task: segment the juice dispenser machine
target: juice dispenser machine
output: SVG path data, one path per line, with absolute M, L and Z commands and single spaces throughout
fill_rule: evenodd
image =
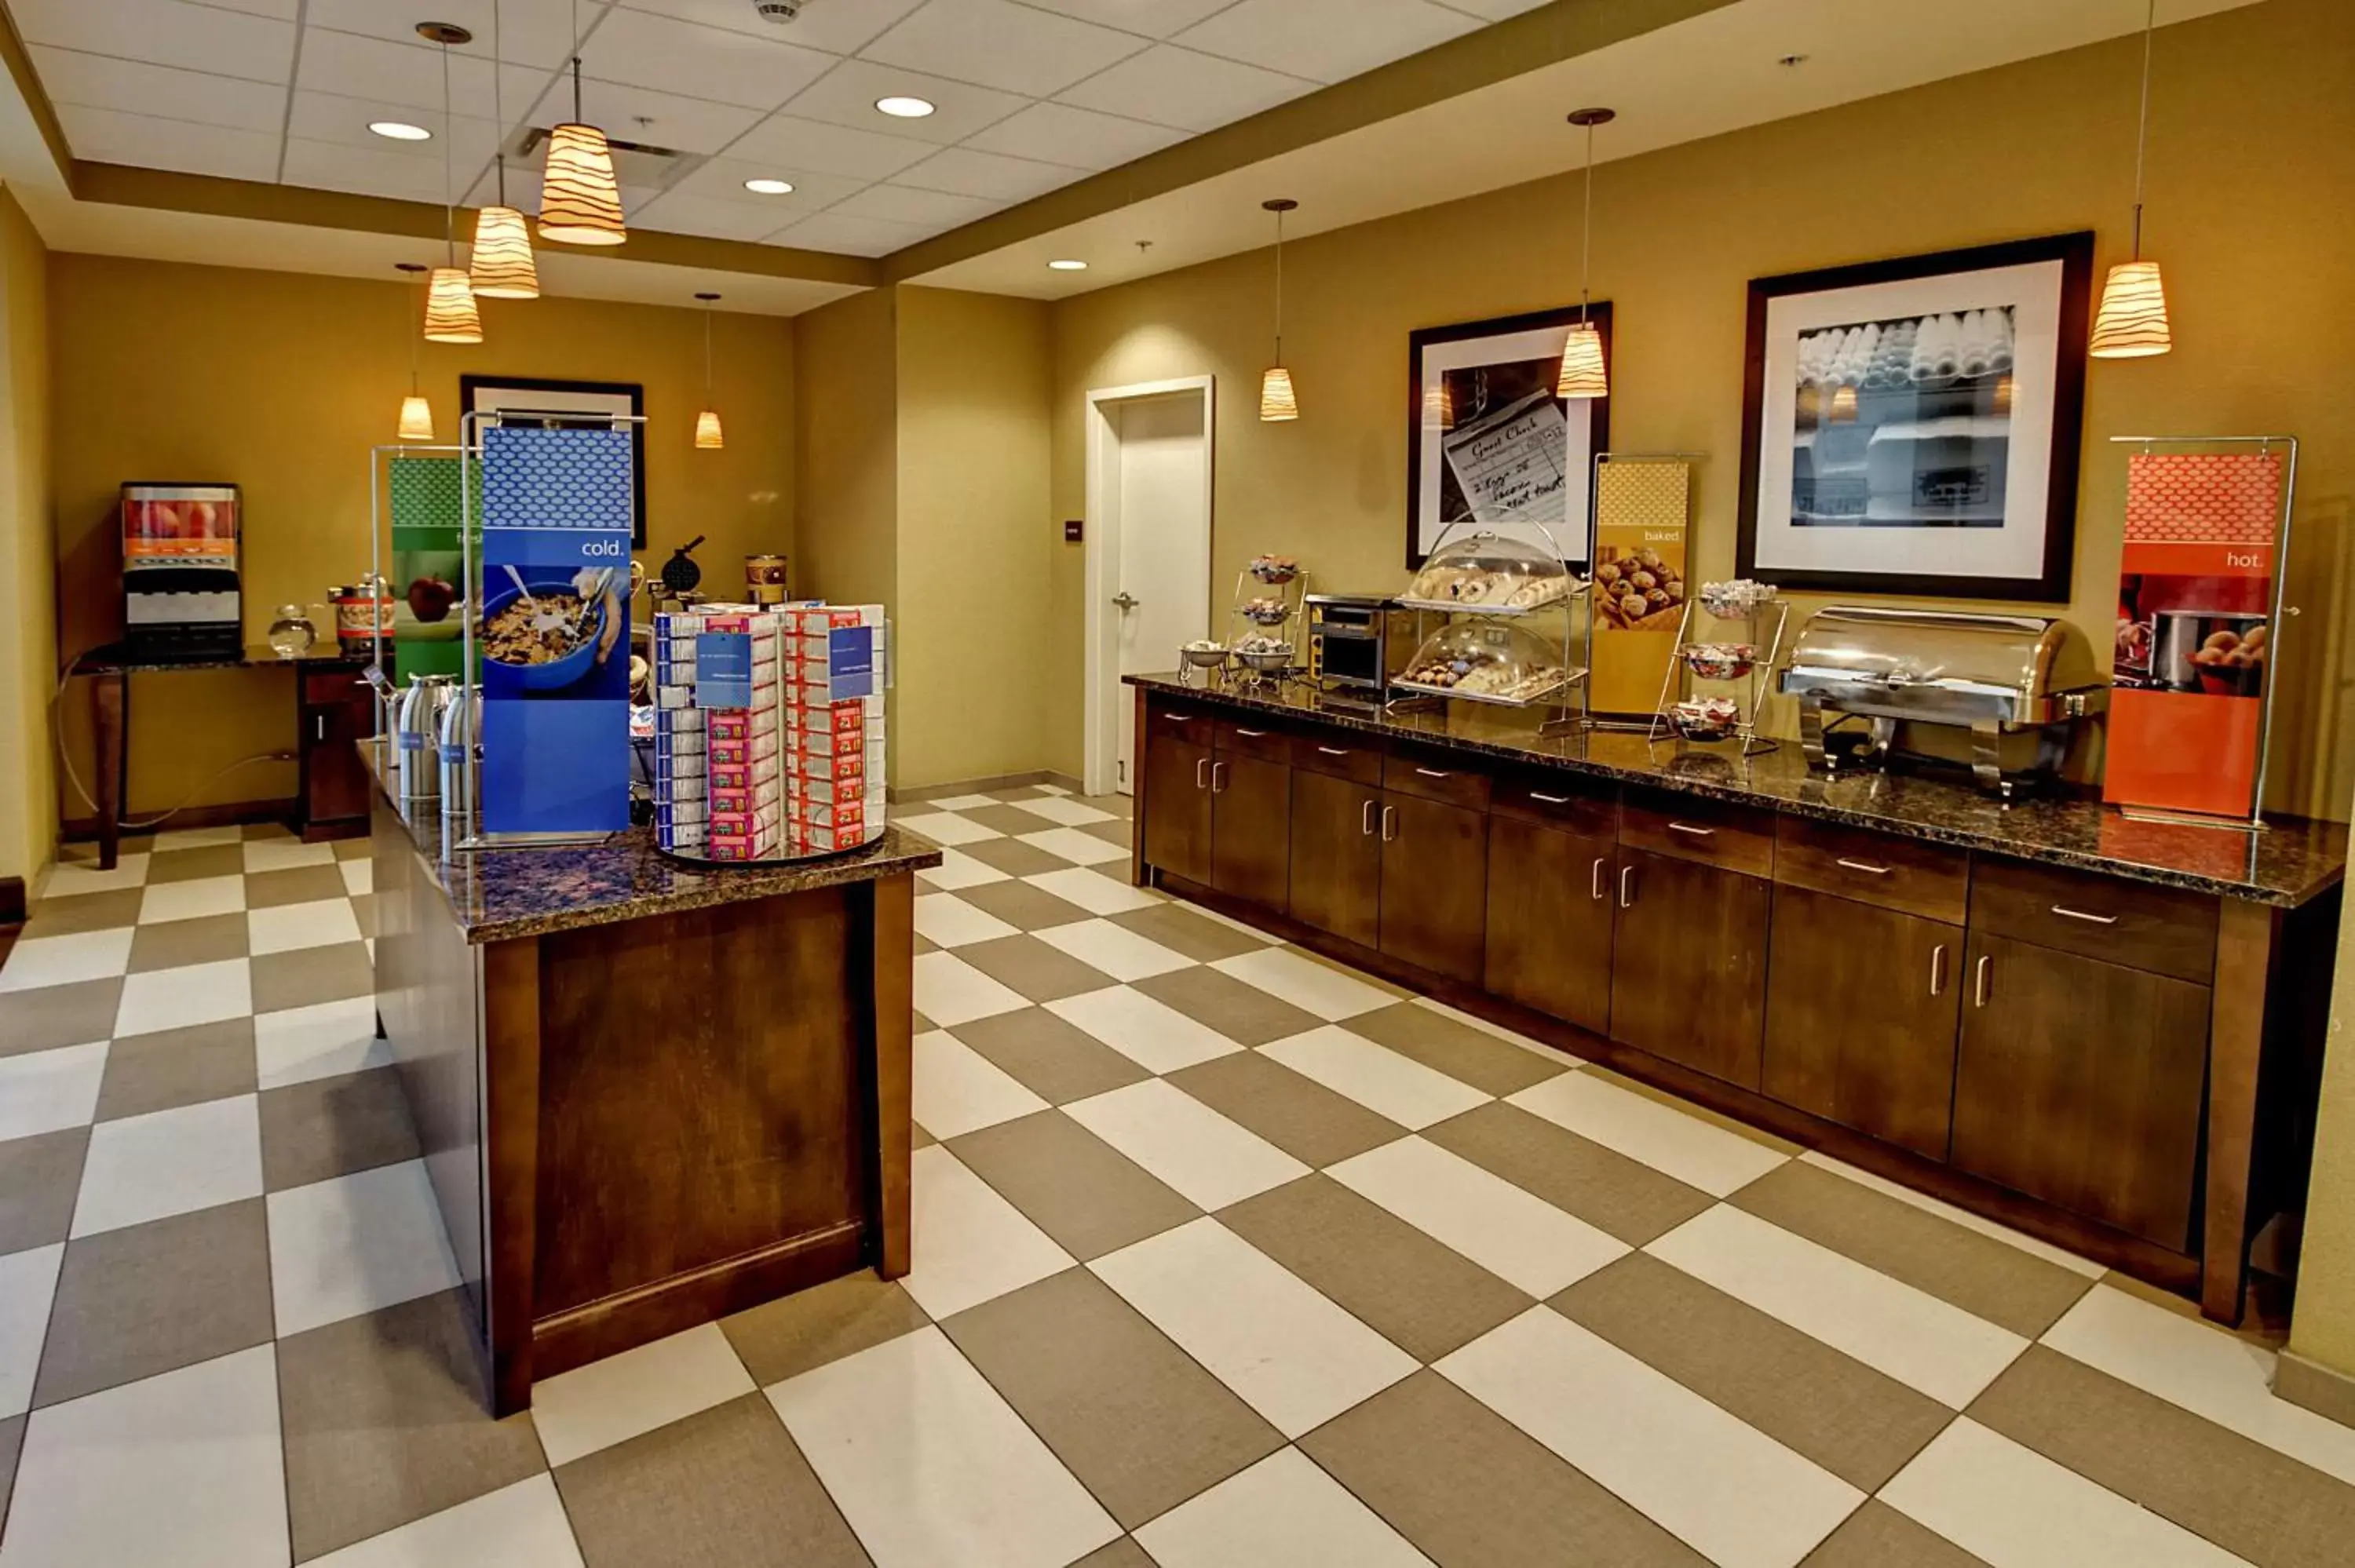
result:
M 132 482 L 121 487 L 124 641 L 132 648 L 147 654 L 187 657 L 234 656 L 242 650 L 240 553 L 241 500 L 237 484 Z

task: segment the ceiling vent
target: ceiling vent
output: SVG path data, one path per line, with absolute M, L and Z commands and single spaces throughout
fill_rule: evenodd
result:
M 630 141 L 608 134 L 617 183 L 624 192 L 666 191 L 709 161 L 707 154 L 687 153 L 652 143 Z M 509 169 L 537 169 L 544 160 L 546 145 L 552 132 L 549 127 L 525 126 L 511 138 L 506 150 Z
M 753 7 L 757 15 L 764 21 L 779 25 L 792 23 L 801 13 L 807 0 L 753 0 Z

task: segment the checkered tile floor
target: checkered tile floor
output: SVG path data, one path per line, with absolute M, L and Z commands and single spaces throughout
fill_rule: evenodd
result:
M 65 866 L 0 974 L 0 1492 L 15 1478 L 0 1564 L 543 1568 L 563 1565 L 1372 1564 L 2088 1565 L 2343 1564 L 2355 1522 L 2355 1433 L 2270 1399 L 2268 1353 L 2095 1266 L 1729 1124 L 1124 882 L 1125 805 L 1034 788 L 909 806 L 897 821 L 948 846 L 917 900 L 916 1271 L 900 1285 L 855 1277 L 541 1383 L 530 1415 L 489 1422 L 470 1379 L 465 1319 L 406 1116 L 368 1028 L 366 861 L 254 832 L 164 835 L 108 874 Z

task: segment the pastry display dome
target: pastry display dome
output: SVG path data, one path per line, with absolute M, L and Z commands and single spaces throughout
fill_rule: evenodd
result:
M 1414 609 L 1512 615 L 1559 605 L 1572 594 L 1575 582 L 1556 551 L 1542 538 L 1486 528 L 1444 537 L 1421 568 L 1400 602 Z

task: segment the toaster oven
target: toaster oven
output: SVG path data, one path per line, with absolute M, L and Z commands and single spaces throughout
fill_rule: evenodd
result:
M 1373 704 L 1383 700 L 1391 679 L 1402 670 L 1412 651 L 1412 633 L 1392 597 L 1373 595 L 1310 594 L 1305 597 L 1310 675 L 1324 691 L 1348 695 L 1360 695 Z

